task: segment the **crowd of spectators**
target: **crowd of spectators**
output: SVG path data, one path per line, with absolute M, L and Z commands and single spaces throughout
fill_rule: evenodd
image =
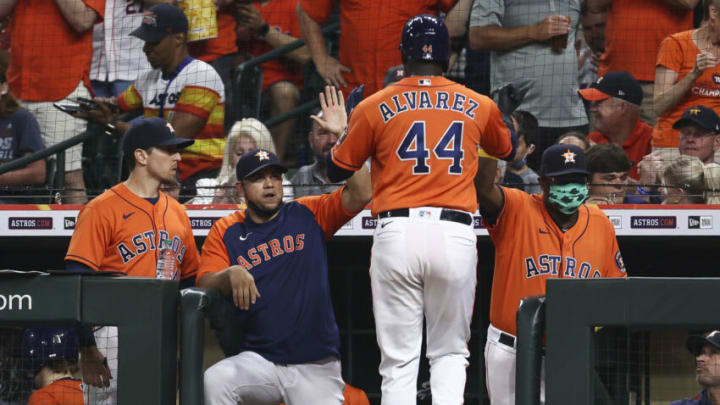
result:
M 297 114 L 268 128 L 261 121 L 287 115 L 303 102 L 315 99 L 309 73 L 341 89 L 346 97 L 355 88 L 354 99 L 363 99 L 402 76 L 398 36 L 408 16 L 424 13 L 443 15 L 452 39 L 452 54 L 446 76 L 493 97 L 494 91 L 511 82 L 524 94 L 515 116 L 523 158 L 507 166 L 502 182 L 536 193 L 539 158 L 547 147 L 555 143 L 574 144 L 589 152 L 597 143 L 619 145 L 631 166 L 620 198 L 591 196 L 589 202 L 666 202 L 667 189 L 690 190 L 688 183 L 669 183 L 664 173 L 683 155 L 696 156 L 705 167 L 719 161 L 720 131 L 700 125 L 675 126 L 688 110 L 699 105 L 718 112 L 720 95 L 720 0 L 570 0 L 532 4 L 503 0 L 449 0 L 396 2 L 384 1 L 355 3 L 329 0 L 215 0 L 217 35 L 204 39 L 188 38 L 188 21 L 147 11 L 166 0 L 66 0 L 57 2 L 13 1 L 2 3 L 0 16 L 6 17 L 0 59 L 3 75 L 0 163 L 23 157 L 84 132 L 89 121 L 107 124 L 120 136 L 129 126 L 118 113 L 140 108 L 145 116 L 164 116 L 181 136 L 197 140 L 184 154 L 177 185 L 181 200 L 196 204 L 245 202 L 235 189 L 232 168 L 239 154 L 256 146 L 274 151 L 289 169 L 287 195 L 298 196 L 330 192 L 334 187 L 323 172 L 324 156 L 343 134 L 329 132 L 307 115 Z M 262 64 L 260 117 L 234 117 L 233 75 L 241 63 L 299 39 L 305 39 L 308 44 Z M 48 186 L 52 157 L 0 175 L 1 202 L 37 202 L 24 196 L 29 189 Z M 65 150 L 63 203 L 86 203 L 82 143 Z M 72 104 L 94 96 L 100 105 L 94 113 L 69 115 L 55 108 L 53 104 Z M 322 36 L 321 26 L 339 16 L 341 29 L 337 42 Z M 160 23 L 172 35 L 150 35 L 138 28 Z M 609 180 L 605 187 L 618 188 L 618 182 Z M 30 29 L 42 25 L 43 31 Z

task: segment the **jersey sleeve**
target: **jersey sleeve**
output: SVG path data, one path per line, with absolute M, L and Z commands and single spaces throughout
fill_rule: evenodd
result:
M 79 214 L 77 223 L 71 239 L 65 260 L 77 261 L 97 271 L 101 270 L 102 260 L 105 255 L 106 247 L 110 245 L 112 232 L 112 226 L 92 206 L 86 206 Z
M 665 67 L 675 72 L 680 72 L 683 64 L 684 57 L 682 48 L 678 40 L 674 36 L 669 36 L 664 39 L 661 44 L 658 53 L 656 65 Z
M 346 134 L 341 137 L 331 151 L 331 159 L 337 166 L 345 170 L 356 171 L 360 169 L 372 152 L 373 139 L 374 133 L 363 104 L 361 104 L 355 109 L 351 115 L 348 129 Z
M 310 17 L 319 24 L 323 24 L 327 22 L 335 5 L 335 0 L 300 0 L 300 4 L 303 9 L 308 15 Z
M 474 1 L 472 7 L 469 26 L 471 27 L 480 26 L 485 26 L 494 25 L 502 27 L 503 26 L 502 21 L 505 10 L 504 0 L 484 0 L 482 1 Z
M 226 227 L 222 219 L 214 224 L 202 246 L 202 250 L 200 258 L 200 264 L 196 278 L 196 285 L 205 274 L 218 272 L 231 266 L 229 256 L 223 238 Z
M 105 6 L 106 0 L 83 0 L 86 6 L 94 10 L 98 15 L 96 19 L 96 23 L 104 22 L 103 21 L 105 14 Z
M 309 209 L 314 215 L 317 223 L 323 229 L 326 239 L 331 238 L 338 230 L 358 213 L 347 212 L 342 202 L 342 195 L 345 185 L 329 194 L 313 196 L 303 197 L 297 200 L 298 203 L 303 205 Z
M 183 211 L 186 232 L 184 238 L 183 244 L 186 250 L 183 255 L 183 259 L 180 268 L 181 273 L 180 275 L 180 279 L 186 279 L 195 276 L 199 267 L 199 256 L 192 229 L 189 219 L 186 213 Z
M 211 82 L 212 87 L 192 86 L 185 86 L 182 91 L 175 107 L 175 111 L 184 112 L 197 116 L 204 120 L 208 119 L 215 106 L 221 101 L 221 91 L 225 91 L 219 86 Z
M 117 102 L 120 109 L 124 111 L 129 111 L 141 108 L 143 107 L 143 103 L 142 98 L 140 94 L 137 90 L 134 83 L 133 83 L 122 93 L 118 97 Z
M 496 104 L 489 98 L 484 101 L 488 103 L 488 111 L 487 120 L 483 129 L 481 137 L 480 144 L 484 152 L 494 157 L 501 159 L 508 157 L 512 152 L 513 148 L 512 144 L 511 133 L 502 119 L 502 114 Z
M 605 233 L 607 238 L 611 238 L 609 245 L 611 247 L 607 257 L 607 262 L 604 267 L 606 270 L 603 277 L 614 277 L 625 278 L 627 277 L 627 273 L 624 262 L 619 247 L 613 225 L 603 214 L 602 218 L 606 223 L 607 230 Z

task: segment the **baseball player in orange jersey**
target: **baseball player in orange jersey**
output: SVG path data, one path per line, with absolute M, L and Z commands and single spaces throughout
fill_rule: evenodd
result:
M 133 125 L 123 138 L 123 151 L 131 171 L 128 179 L 106 191 L 86 205 L 80 213 L 65 259 L 69 270 L 104 271 L 119 271 L 131 276 L 155 278 L 157 273 L 157 263 L 162 249 L 171 248 L 175 278 L 181 279 L 181 285 L 194 285 L 194 276 L 199 264 L 198 254 L 189 219 L 182 205 L 159 190 L 161 184 L 175 182 L 180 158 L 179 149 L 191 145 L 194 141 L 176 137 L 172 126 L 160 117 L 142 119 Z M 81 332 L 82 362 L 83 377 L 86 384 L 98 387 L 89 390 L 90 404 L 115 404 L 116 380 L 110 378 L 109 370 L 101 365 L 107 360 L 110 371 L 117 368 L 117 327 L 104 327 L 95 332 L 96 347 L 91 334 Z
M 477 203 L 472 183 L 477 169 L 478 145 L 494 156 L 511 159 L 515 153 L 510 132 L 501 119 L 501 112 L 490 99 L 442 77 L 449 57 L 449 35 L 444 23 L 435 16 L 421 15 L 410 19 L 403 29 L 401 51 L 407 77 L 363 100 L 351 114 L 348 132 L 333 149 L 328 159 L 328 176 L 334 183 L 360 168 L 370 156 L 373 194 L 372 211 L 379 218 L 374 237 L 370 270 L 377 339 L 381 350 L 382 404 L 401 405 L 416 403 L 418 366 L 422 339 L 423 316 L 427 324 L 427 356 L 430 363 L 433 404 L 461 404 L 463 399 L 475 287 L 477 257 L 471 212 L 476 211 Z
M 549 278 L 581 278 L 626 277 L 626 272 L 616 239 L 613 226 L 602 211 L 596 206 L 582 205 L 588 195 L 586 162 L 583 150 L 574 145 L 560 144 L 546 149 L 542 156 L 539 182 L 543 195 L 530 195 L 520 190 L 493 185 L 496 162 L 490 159 L 480 159 L 476 183 L 480 210 L 495 248 L 495 259 L 490 312 L 490 323 L 485 350 L 487 388 L 492 405 L 515 405 L 516 315 L 520 300 L 527 296 L 545 294 L 545 280 Z M 541 387 L 541 400 L 544 404 L 544 383 Z
M 43 328 L 29 328 L 24 331 L 21 343 L 21 353 L 23 364 L 23 369 L 32 380 L 35 388 L 37 388 L 29 398 L 28 405 L 83 405 L 83 399 L 81 381 L 74 376 L 78 371 L 78 344 L 75 329 L 70 328 L 41 327 Z

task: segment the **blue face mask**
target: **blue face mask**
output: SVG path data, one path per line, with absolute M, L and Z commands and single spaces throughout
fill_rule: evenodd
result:
M 574 214 L 586 199 L 589 193 L 587 186 L 588 185 L 576 183 L 567 183 L 569 184 L 555 185 L 551 185 L 549 189 L 548 200 L 556 206 L 557 206 L 560 212 L 567 215 Z

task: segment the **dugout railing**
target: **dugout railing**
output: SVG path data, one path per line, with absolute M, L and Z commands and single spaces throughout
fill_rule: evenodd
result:
M 529 297 L 522 302 L 518 312 L 518 330 L 516 392 L 516 405 L 539 405 L 542 356 L 545 355 L 546 404 L 583 404 L 618 403 L 616 398 L 606 390 L 594 367 L 598 349 L 592 340 L 602 328 L 626 328 L 630 330 L 667 330 L 671 329 L 702 330 L 717 329 L 720 319 L 717 295 L 720 288 L 720 278 L 630 278 L 589 280 L 551 279 L 547 281 L 547 294 L 543 297 Z M 628 364 L 620 364 L 618 380 L 625 380 L 624 390 L 632 384 Z M 635 371 L 645 374 L 643 391 L 649 392 L 649 369 Z M 649 398 L 636 397 L 635 403 L 650 403 Z M 648 351 L 647 345 L 640 351 Z
M 208 299 L 201 290 L 189 289 L 179 293 L 177 281 L 102 275 L 81 275 L 58 272 L 51 274 L 43 272 L 18 272 L 0 271 L 0 327 L 54 326 L 101 325 L 117 325 L 119 349 L 117 377 L 118 384 L 117 405 L 143 404 L 176 405 L 176 395 L 179 384 L 181 404 L 202 404 L 202 373 L 204 313 Z M 180 352 L 178 353 L 178 318 L 180 319 Z M 179 304 L 182 316 L 178 317 Z

